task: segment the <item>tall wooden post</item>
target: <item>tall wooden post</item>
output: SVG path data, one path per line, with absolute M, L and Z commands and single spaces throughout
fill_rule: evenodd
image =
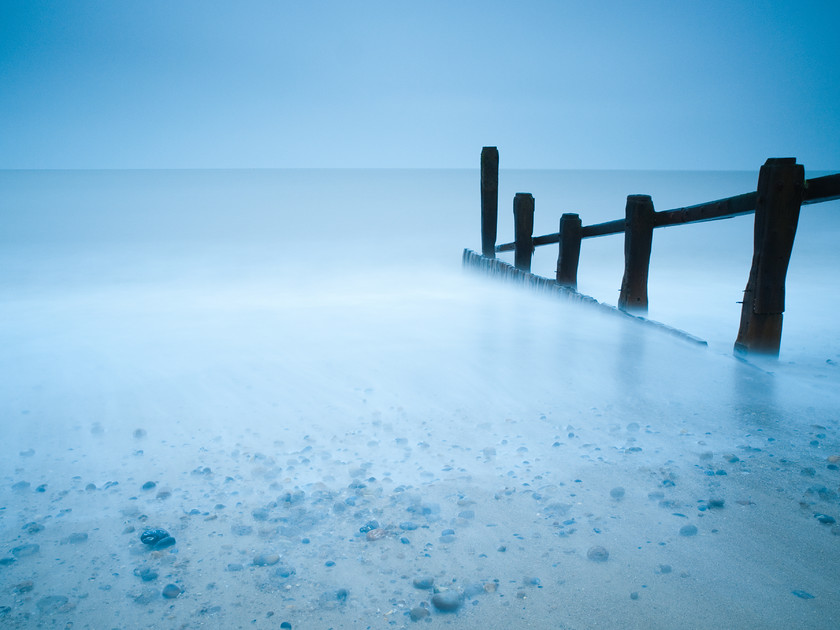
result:
M 646 313 L 648 308 L 648 297 L 647 286 L 655 213 L 651 197 L 647 195 L 631 195 L 627 197 L 625 216 L 625 266 L 618 305 L 619 309 L 630 312 Z
M 531 266 L 531 259 L 534 248 L 533 241 L 534 197 L 529 193 L 516 193 L 513 201 L 514 225 L 514 236 L 515 246 L 514 251 L 515 267 L 521 270 L 530 272 Z
M 754 230 L 754 253 L 750 272 L 744 296 L 739 330 L 734 349 L 742 353 L 750 352 L 779 356 L 783 316 L 785 305 L 785 280 L 798 222 L 799 214 L 804 192 L 804 167 L 796 163 L 796 158 L 769 158 L 761 168 L 758 180 Z
M 498 179 L 499 155 L 496 147 L 483 147 L 481 154 L 481 226 L 482 254 L 487 257 L 495 258 L 495 244 L 497 236 L 498 206 Z
M 561 216 L 559 228 L 559 249 L 556 273 L 556 282 L 561 285 L 577 289 L 577 273 L 580 255 L 582 223 L 578 214 L 566 213 Z

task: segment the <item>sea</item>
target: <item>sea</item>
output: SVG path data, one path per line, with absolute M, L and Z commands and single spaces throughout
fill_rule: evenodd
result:
M 753 216 L 656 229 L 651 257 L 648 317 L 707 341 L 701 346 L 607 309 L 539 294 L 461 268 L 463 249 L 481 250 L 478 168 L 457 170 L 341 169 L 0 171 L 0 627 L 17 628 L 499 628 L 835 628 L 840 626 L 840 438 L 839 201 L 803 206 L 787 278 L 780 357 L 735 356 L 732 351 L 752 256 Z M 648 194 L 659 211 L 755 191 L 758 172 L 501 170 L 498 243 L 513 241 L 512 198 L 517 191 L 535 196 L 535 235 L 556 232 L 563 212 L 578 212 L 585 226 L 623 217 L 627 194 Z M 577 290 L 613 307 L 623 272 L 623 237 L 616 235 L 583 241 Z M 536 248 L 532 271 L 553 278 L 557 246 Z

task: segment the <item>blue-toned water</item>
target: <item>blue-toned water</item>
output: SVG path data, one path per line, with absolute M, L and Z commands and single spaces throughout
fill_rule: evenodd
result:
M 709 340 L 703 349 L 610 314 L 529 294 L 460 270 L 461 250 L 479 247 L 478 171 L 265 170 L 261 171 L 0 171 L 0 418 L 4 431 L 0 462 L 0 622 L 7 627 L 141 628 L 188 627 L 400 628 L 420 623 L 467 628 L 836 627 L 840 456 L 840 333 L 836 325 L 838 202 L 803 207 L 788 279 L 781 360 L 746 364 L 731 357 L 751 255 L 752 217 L 656 230 L 651 267 L 650 316 Z M 649 193 L 660 211 L 749 191 L 757 173 L 501 171 L 499 242 L 512 240 L 510 201 L 516 191 L 536 196 L 536 233 L 555 232 L 561 212 L 579 212 L 585 224 L 620 218 L 627 193 Z M 584 241 L 579 276 L 580 290 L 613 305 L 620 285 L 623 255 L 621 236 Z M 169 531 L 177 544 L 156 551 L 139 540 L 144 529 Z M 552 276 L 557 249 L 546 246 L 535 254 L 534 271 Z M 435 607 L 435 589 L 458 609 L 447 613 Z

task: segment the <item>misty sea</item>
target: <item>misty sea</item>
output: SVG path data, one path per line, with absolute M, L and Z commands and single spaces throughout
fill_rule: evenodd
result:
M 835 628 L 840 626 L 840 525 L 840 286 L 840 202 L 803 206 L 788 275 L 782 348 L 779 360 L 738 360 L 731 354 L 752 254 L 753 216 L 655 230 L 651 260 L 649 317 L 708 340 L 704 348 L 599 309 L 532 294 L 461 269 L 463 248 L 480 249 L 479 170 L 298 170 L 0 171 L 0 628 L 410 628 L 418 624 L 457 628 Z M 513 193 L 530 191 L 536 199 L 535 234 L 556 232 L 561 213 L 578 212 L 585 225 L 622 218 L 627 194 L 650 194 L 658 211 L 754 191 L 758 172 L 502 170 L 500 174 L 499 243 L 513 240 Z M 583 241 L 578 290 L 608 304 L 616 304 L 623 268 L 623 236 Z M 533 272 L 553 277 L 558 250 L 548 245 L 535 252 Z

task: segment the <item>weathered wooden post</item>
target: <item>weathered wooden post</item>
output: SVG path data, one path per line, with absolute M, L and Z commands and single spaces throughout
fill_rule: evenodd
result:
M 745 289 L 739 330 L 734 348 L 736 352 L 745 353 L 750 352 L 779 356 L 783 316 L 785 305 L 785 280 L 798 222 L 799 215 L 804 193 L 804 167 L 796 163 L 796 158 L 769 158 L 761 168 L 758 180 L 754 230 L 754 253 L 747 285 Z
M 647 286 L 655 213 L 651 197 L 647 195 L 629 195 L 627 198 L 625 216 L 625 267 L 618 304 L 618 308 L 628 312 L 633 311 L 646 314 L 648 307 L 648 299 Z
M 515 244 L 514 251 L 515 267 L 526 272 L 530 272 L 531 266 L 531 258 L 534 250 L 533 239 L 534 199 L 530 193 L 516 193 L 513 202 L 514 224 L 514 238 Z
M 556 282 L 561 285 L 576 289 L 577 283 L 577 273 L 580 255 L 582 223 L 578 214 L 570 213 L 564 213 L 561 218 L 559 228 L 559 249 L 556 273 Z
M 499 155 L 496 147 L 483 147 L 481 154 L 481 225 L 482 255 L 491 258 L 495 258 L 495 246 L 497 235 L 498 207 L 498 179 Z

